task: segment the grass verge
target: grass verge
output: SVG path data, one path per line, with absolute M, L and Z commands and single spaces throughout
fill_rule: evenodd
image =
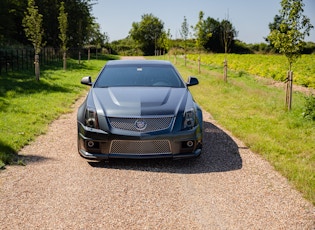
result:
M 69 112 L 72 104 L 81 96 L 86 92 L 87 87 L 80 84 L 81 77 L 89 75 L 95 78 L 106 60 L 98 60 L 84 61 L 79 65 L 77 61 L 72 60 L 68 60 L 68 67 L 66 71 L 61 69 L 61 63 L 56 66 L 45 66 L 41 73 L 41 78 L 38 83 L 35 79 L 33 71 L 25 71 L 17 73 L 16 72 L 0 75 L 0 168 L 4 168 L 6 164 L 24 164 L 19 159 L 17 153 L 22 147 L 30 143 L 37 136 L 46 132 L 49 124 L 55 119 L 59 117 L 61 114 Z
M 228 83 L 224 83 L 222 74 L 224 70 L 220 67 L 202 66 L 200 75 L 196 64 L 190 63 L 185 67 L 182 60 L 178 58 L 176 66 L 184 78 L 192 75 L 197 76 L 200 82 L 199 85 L 190 89 L 193 94 L 196 101 L 207 111 L 222 125 L 233 133 L 237 137 L 243 141 L 251 150 L 261 155 L 266 159 L 300 191 L 305 195 L 303 196 L 315 204 L 315 121 L 304 119 L 303 114 L 305 107 L 305 95 L 301 93 L 293 93 L 293 108 L 291 112 L 286 112 L 284 103 L 285 97 L 284 89 L 280 89 L 267 85 L 253 77 L 243 72 L 229 72 Z

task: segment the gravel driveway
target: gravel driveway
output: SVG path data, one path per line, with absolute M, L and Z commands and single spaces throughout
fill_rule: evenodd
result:
M 251 152 L 243 143 L 231 136 L 229 132 L 224 130 L 213 120 L 209 114 L 205 114 L 204 151 L 200 158 L 192 160 L 140 160 L 118 160 L 107 162 L 90 162 L 80 157 L 77 152 L 76 109 L 83 99 L 80 99 L 74 106 L 73 112 L 62 116 L 51 125 L 47 134 L 38 137 L 36 141 L 22 150 L 20 154 L 24 156 L 27 166 L 10 166 L 5 170 L 0 172 L 0 229 L 195 229 L 315 229 L 315 208 L 290 186 L 286 179 L 281 176 L 265 161 L 259 156 Z

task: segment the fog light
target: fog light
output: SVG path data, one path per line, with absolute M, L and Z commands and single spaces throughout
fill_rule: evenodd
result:
M 93 148 L 94 146 L 94 142 L 92 141 L 88 141 L 87 144 L 89 148 Z
M 187 141 L 186 145 L 188 146 L 186 147 L 193 147 L 194 143 L 193 141 Z

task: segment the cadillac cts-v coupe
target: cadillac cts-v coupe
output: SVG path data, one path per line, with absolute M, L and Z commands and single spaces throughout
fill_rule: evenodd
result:
M 188 88 L 199 83 L 196 77 L 190 77 L 185 83 L 176 68 L 169 62 L 165 61 L 133 60 L 118 60 L 107 62 L 93 83 L 90 76 L 82 78 L 81 83 L 92 86 L 83 104 L 79 107 L 77 115 L 78 135 L 78 151 L 83 158 L 99 160 L 114 158 L 160 158 L 164 157 L 177 158 L 195 157 L 201 155 L 202 145 L 202 127 L 203 121 L 201 109 L 194 100 Z

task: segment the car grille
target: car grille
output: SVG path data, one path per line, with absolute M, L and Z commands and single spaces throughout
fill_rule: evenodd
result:
M 170 154 L 171 152 L 170 144 L 168 140 L 148 140 L 150 141 L 142 140 L 137 141 L 119 140 L 113 140 L 111 144 L 110 150 L 109 152 L 113 154 L 119 154 L 117 153 L 124 154 Z
M 109 117 L 109 122 L 111 127 L 119 129 L 124 130 L 139 132 L 150 132 L 159 131 L 167 129 L 171 126 L 173 118 L 174 117 L 163 117 L 143 118 L 123 118 Z

